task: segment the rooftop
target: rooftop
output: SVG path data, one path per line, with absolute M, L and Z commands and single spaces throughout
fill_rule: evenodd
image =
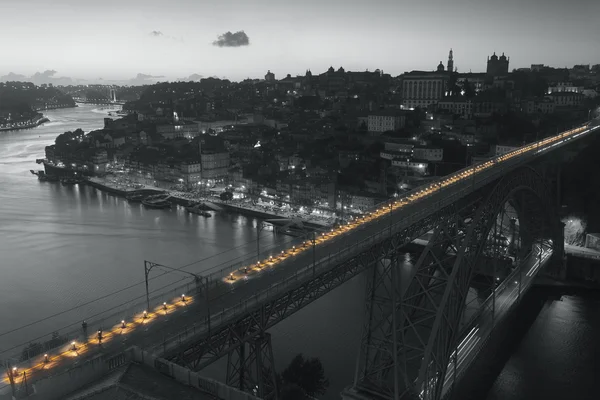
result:
M 65 400 L 134 400 L 138 399 L 167 400 L 175 399 L 182 400 L 214 400 L 213 396 L 205 394 L 194 388 L 182 384 L 148 367 L 135 363 L 131 363 L 91 385 L 87 386 L 65 398 Z

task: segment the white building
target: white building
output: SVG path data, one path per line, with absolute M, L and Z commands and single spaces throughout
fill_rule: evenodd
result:
M 402 75 L 402 89 L 403 107 L 408 108 L 414 108 L 418 107 L 425 108 L 430 105 L 438 103 L 443 97 L 446 91 L 446 83 L 448 80 L 448 74 L 440 72 L 413 71 Z

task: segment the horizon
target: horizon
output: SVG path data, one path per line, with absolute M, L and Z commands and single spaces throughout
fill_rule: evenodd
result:
M 458 0 L 450 4 L 441 0 L 431 0 L 404 5 L 383 0 L 349 6 L 339 0 L 330 0 L 326 3 L 307 0 L 299 7 L 291 1 L 258 0 L 251 5 L 239 0 L 230 0 L 200 4 L 189 0 L 174 0 L 166 10 L 159 0 L 131 0 L 124 4 L 115 0 L 101 2 L 60 0 L 49 3 L 44 0 L 6 0 L 5 10 L 16 17 L 26 14 L 28 21 L 23 25 L 21 18 L 8 18 L 0 28 L 0 35 L 12 38 L 4 46 L 4 53 L 17 55 L 4 60 L 0 68 L 0 77 L 5 78 L 11 73 L 24 79 L 71 81 L 73 85 L 116 81 L 126 84 L 139 85 L 197 77 L 216 77 L 237 81 L 263 78 L 269 69 L 280 79 L 288 75 L 302 75 L 309 69 L 316 73 L 341 66 L 348 71 L 381 70 L 394 76 L 413 70 L 434 70 L 441 60 L 446 65 L 449 49 L 454 50 L 454 63 L 459 72 L 484 72 L 488 55 L 505 53 L 511 59 L 510 70 L 541 64 L 559 68 L 580 64 L 600 64 L 595 38 L 600 36 L 600 26 L 594 19 L 600 10 L 600 2 L 592 0 L 576 0 L 566 4 L 557 0 L 548 0 L 541 9 L 534 0 L 502 2 Z M 562 25 L 569 29 L 555 29 Z

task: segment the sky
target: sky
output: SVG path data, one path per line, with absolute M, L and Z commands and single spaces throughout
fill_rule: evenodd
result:
M 279 79 L 288 74 L 303 74 L 308 69 L 317 74 L 331 67 L 359 71 L 380 69 L 395 76 L 410 70 L 434 70 L 440 60 L 446 63 L 449 49 L 454 49 L 454 63 L 460 72 L 484 71 L 487 57 L 494 52 L 510 56 L 510 69 L 541 63 L 558 67 L 600 63 L 600 0 L 423 0 L 408 2 L 403 0 L 114 0 L 2 0 L 0 77 L 11 72 L 29 77 L 38 72 L 51 76 L 90 80 L 173 80 L 193 75 L 226 77 L 232 80 L 263 78 L 268 69 Z

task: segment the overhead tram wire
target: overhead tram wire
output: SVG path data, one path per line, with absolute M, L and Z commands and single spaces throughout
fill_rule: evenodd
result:
M 7 331 L 1 332 L 0 337 L 13 333 L 51 319 L 65 314 L 120 293 L 131 289 L 140 285 L 145 284 L 145 280 L 143 280 L 126 287 L 107 294 L 65 310 L 59 312 L 37 320 Z M 174 269 L 175 270 L 181 270 L 192 265 L 202 262 L 240 248 L 254 243 L 257 239 L 253 239 L 242 244 L 193 262 Z M 237 260 L 250 254 L 254 254 L 254 252 L 250 252 L 236 257 L 231 260 L 226 261 L 206 270 L 206 271 L 210 271 L 223 265 Z M 268 250 L 279 245 L 284 244 L 292 240 L 286 240 L 279 244 L 268 245 L 264 250 Z M 168 272 L 164 272 L 148 279 L 150 281 L 161 277 L 170 273 Z M 159 287 L 153 291 L 155 292 L 171 285 L 170 283 L 168 285 Z M 262 236 L 265 236 L 269 233 L 266 233 Z
M 111 311 L 135 301 L 144 299 L 146 295 L 141 295 L 112 307 L 96 313 L 88 317 L 90 319 Z M 94 300 L 84 304 L 43 319 L 34 322 L 19 328 L 14 329 L 12 332 L 17 331 L 26 327 L 42 322 L 46 320 L 92 303 L 98 300 Z M 0 354 L 3 354 L 9 351 L 17 349 L 34 341 L 42 339 L 48 336 L 48 334 L 43 335 L 1 351 Z M 177 281 L 161 286 L 151 292 L 155 293 L 187 279 L 183 278 Z M 62 330 L 73 327 L 79 324 L 79 321 L 59 328 L 58 330 Z M 237 248 L 244 246 L 245 245 L 239 245 L 224 252 L 205 258 L 207 259 Z M 173 269 L 178 271 L 187 266 L 192 265 L 203 260 L 198 261 L 175 269 Z M 121 289 L 118 293 L 139 285 L 139 283 L 129 286 L 131 287 Z M 267 250 L 280 244 L 268 245 L 266 250 Z M 247 255 L 243 254 L 230 261 L 232 261 Z M 168 271 L 155 277 L 156 278 L 166 275 Z M 11 333 L 11 331 L 0 334 L 2 336 Z M 283 244 L 294 239 L 283 241 Z M 222 263 L 218 266 L 229 263 L 229 262 Z M 102 297 L 107 297 L 108 295 Z
M 110 308 L 96 313 L 88 317 L 91 318 L 90 319 L 101 315 L 105 313 L 126 305 L 129 303 L 144 299 L 145 298 L 145 294 L 133 298 L 126 301 Z M 14 350 L 34 342 L 35 341 L 45 338 L 49 335 L 47 334 L 41 336 L 28 340 L 28 341 L 0 351 L 0 354 L 3 354 L 9 351 Z M 59 331 L 65 329 L 73 327 L 79 324 L 79 321 L 60 327 L 54 331 Z M 163 287 L 174 285 L 186 279 L 187 278 L 183 278 Z

